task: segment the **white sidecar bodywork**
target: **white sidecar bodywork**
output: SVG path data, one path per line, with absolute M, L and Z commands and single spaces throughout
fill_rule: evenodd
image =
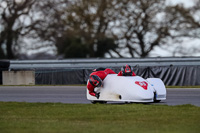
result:
M 150 78 L 146 79 L 146 80 L 139 76 L 117 76 L 117 74 L 109 74 L 103 81 L 103 87 L 97 87 L 95 88 L 95 92 L 100 92 L 100 96 L 98 100 L 96 97 L 90 95 L 88 89 L 87 90 L 87 99 L 93 102 L 96 101 L 113 101 L 132 102 L 152 102 L 156 101 L 165 100 L 166 98 L 166 89 L 164 84 L 161 79 L 157 78 Z

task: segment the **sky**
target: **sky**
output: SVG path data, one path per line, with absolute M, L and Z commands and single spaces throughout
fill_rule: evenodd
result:
M 193 4 L 193 0 L 166 0 L 166 3 L 169 4 L 175 5 L 181 3 L 186 7 L 190 7 L 193 6 L 194 2 Z
M 200 39 L 186 39 L 181 43 L 172 44 L 174 45 L 170 47 L 164 47 L 166 46 L 160 47 L 162 48 L 157 47 L 151 52 L 150 57 L 160 56 L 160 57 L 177 56 L 183 56 L 178 53 L 174 53 L 170 52 L 169 51 L 173 51 L 174 50 L 178 47 L 183 47 L 187 50 L 189 51 L 194 47 L 200 48 Z M 166 3 L 166 4 L 173 5 L 180 4 L 180 3 L 184 5 L 186 7 L 190 7 L 194 5 L 194 0 L 167 0 Z M 192 53 L 184 56 L 199 56 L 200 56 L 200 52 L 196 52 L 198 53 Z M 168 51 L 166 49 L 170 50 Z

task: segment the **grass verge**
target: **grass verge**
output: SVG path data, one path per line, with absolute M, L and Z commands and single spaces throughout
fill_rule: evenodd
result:
M 101 132 L 128 133 L 134 133 L 132 132 L 142 133 L 146 132 L 151 133 L 196 133 L 200 131 L 200 108 L 192 105 L 171 106 L 163 105 L 155 105 L 133 104 L 95 104 L 97 105 L 89 104 L 73 104 L 51 103 L 38 103 L 4 102 L 0 102 L 0 131 L 3 133 L 11 132 L 10 133 L 44 132 L 48 132 L 52 133 L 56 132 L 63 133 L 61 132 L 74 133 L 85 133 L 92 132 L 97 133 Z

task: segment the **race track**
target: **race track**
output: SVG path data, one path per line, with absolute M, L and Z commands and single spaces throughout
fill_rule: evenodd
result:
M 76 103 L 87 104 L 91 102 L 86 99 L 86 91 L 85 86 L 0 86 L 0 101 L 6 101 L 27 102 L 41 102 L 43 103 L 48 102 L 52 102 L 57 103 L 55 102 L 66 103 Z M 158 104 L 177 105 L 190 104 L 198 106 L 200 106 L 200 89 L 190 88 L 179 89 L 175 89 L 171 88 L 173 89 L 167 89 L 167 100 L 163 101 L 159 103 L 150 103 L 153 104 Z

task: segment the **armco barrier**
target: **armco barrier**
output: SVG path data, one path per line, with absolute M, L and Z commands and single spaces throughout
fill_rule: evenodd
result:
M 148 67 L 142 66 L 138 66 L 133 69 L 136 74 L 136 75 L 141 76 L 144 78 L 161 78 L 165 84 L 165 85 L 172 86 L 193 86 L 200 85 L 200 66 L 154 66 Z M 60 69 L 53 69 L 49 70 L 36 70 L 35 74 L 36 80 L 36 84 L 82 84 L 86 84 L 88 78 L 90 73 L 92 72 L 92 69 L 80 69 L 76 70 Z M 120 71 L 120 68 L 110 68 L 113 70 L 117 73 Z
M 88 78 L 93 69 L 99 67 L 112 68 L 117 74 L 120 70 L 121 66 L 126 65 L 124 64 L 129 64 L 133 67 L 136 74 L 145 78 L 149 78 L 153 77 L 160 78 L 164 81 L 165 84 L 171 86 L 171 85 L 175 86 L 200 85 L 200 57 L 192 57 L 188 58 L 148 58 L 140 59 L 142 58 L 112 59 L 79 59 L 57 60 L 40 60 L 14 61 L 10 61 L 10 70 L 35 70 L 35 83 L 38 84 L 86 84 Z
M 75 59 L 55 60 L 24 60 L 20 61 L 16 60 L 11 60 L 10 63 L 10 69 L 36 69 L 42 69 L 40 68 L 49 69 L 53 69 L 57 68 L 62 69 L 91 69 L 99 67 L 109 67 L 113 68 L 117 67 L 117 68 L 122 66 L 126 64 L 130 64 L 132 66 L 137 66 L 135 65 L 144 66 L 171 66 L 169 65 L 178 66 L 194 65 L 192 66 L 200 65 L 200 58 L 197 57 L 193 58 L 195 57 L 191 58 L 114 58 L 108 59 L 101 58 L 91 59 Z

